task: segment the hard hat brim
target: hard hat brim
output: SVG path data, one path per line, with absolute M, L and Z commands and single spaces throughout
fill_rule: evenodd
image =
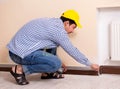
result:
M 78 22 L 76 20 L 75 24 L 76 23 L 78 28 L 82 28 L 82 25 Z

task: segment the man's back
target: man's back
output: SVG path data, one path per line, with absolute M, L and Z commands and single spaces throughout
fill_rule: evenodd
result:
M 23 57 L 34 51 L 38 49 L 47 48 L 52 48 L 57 46 L 56 42 L 54 42 L 51 40 L 52 36 L 52 35 L 56 34 L 57 36 L 57 33 L 55 32 L 65 31 L 63 27 L 63 24 L 61 20 L 57 18 L 39 18 L 41 19 L 36 19 L 29 22 L 22 27 L 16 34 L 13 38 L 8 45 L 9 50 L 14 53 L 22 57 Z

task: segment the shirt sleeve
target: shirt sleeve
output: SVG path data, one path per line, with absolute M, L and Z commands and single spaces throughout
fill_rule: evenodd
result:
M 56 35 L 55 33 L 53 34 L 52 35 L 52 39 L 51 37 L 52 41 L 53 41 L 60 45 L 65 51 L 77 61 L 80 63 L 85 64 L 83 65 L 90 66 L 91 64 L 91 63 L 85 56 L 85 55 L 80 52 L 77 48 L 73 46 L 69 38 L 67 33 L 61 32 L 56 32 Z

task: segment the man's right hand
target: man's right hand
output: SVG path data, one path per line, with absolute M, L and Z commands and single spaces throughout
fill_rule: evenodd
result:
M 99 71 L 99 65 L 97 64 L 93 64 L 90 66 L 93 70 L 98 71 Z

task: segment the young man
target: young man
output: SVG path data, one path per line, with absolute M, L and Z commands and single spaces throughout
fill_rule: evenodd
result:
M 96 64 L 92 64 L 78 49 L 73 46 L 69 39 L 68 34 L 73 32 L 74 30 L 78 25 L 79 29 L 81 26 L 79 22 L 79 16 L 77 12 L 73 10 L 67 10 L 62 14 L 60 18 L 42 18 L 33 20 L 24 25 L 15 35 L 7 46 L 9 50 L 9 54 L 11 58 L 14 62 L 18 64 L 18 65 L 12 67 L 11 72 L 10 72 L 13 76 L 18 84 L 21 85 L 25 85 L 29 83 L 26 79 L 25 76 L 27 74 L 38 73 L 42 73 L 44 74 L 40 77 L 43 79 L 52 78 L 63 78 L 63 76 L 61 74 L 59 69 L 62 67 L 66 70 L 66 68 L 65 66 L 60 60 L 56 54 L 56 49 L 59 45 L 60 46 L 71 56 L 77 61 L 80 63 L 84 64 L 91 67 L 93 69 L 97 71 L 99 68 L 100 67 Z

